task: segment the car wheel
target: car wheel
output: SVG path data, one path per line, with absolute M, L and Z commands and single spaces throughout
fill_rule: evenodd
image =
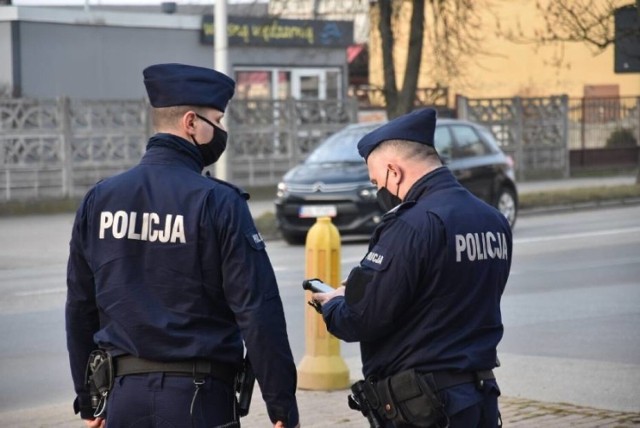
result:
M 508 221 L 513 230 L 516 220 L 517 216 L 517 205 L 515 193 L 513 190 L 507 187 L 502 187 L 497 194 L 495 206 L 505 217 Z
M 306 238 L 306 233 L 296 232 L 291 232 L 281 231 L 282 236 L 285 241 L 286 242 L 290 245 L 301 245 L 305 244 Z

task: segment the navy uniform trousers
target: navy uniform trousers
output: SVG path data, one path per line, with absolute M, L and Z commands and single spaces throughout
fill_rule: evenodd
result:
M 210 376 L 204 377 L 204 383 L 200 388 L 194 401 L 195 387 L 193 377 L 160 373 L 150 373 L 146 374 L 135 374 L 117 377 L 108 400 L 106 424 L 106 428 L 209 428 L 221 426 L 234 421 L 234 403 L 235 397 L 231 386 Z M 193 416 L 189 413 L 193 402 Z

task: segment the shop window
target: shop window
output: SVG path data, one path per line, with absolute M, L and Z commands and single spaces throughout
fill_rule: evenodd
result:
M 315 99 L 319 98 L 319 93 L 320 81 L 319 76 L 300 76 L 300 99 Z
M 271 71 L 236 71 L 236 93 L 238 98 L 263 99 L 268 99 L 272 98 L 271 78 L 272 74 Z

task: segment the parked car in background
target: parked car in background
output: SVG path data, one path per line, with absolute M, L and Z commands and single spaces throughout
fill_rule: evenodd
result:
M 370 182 L 366 165 L 357 150 L 357 143 L 363 136 L 383 123 L 367 123 L 350 125 L 329 137 L 310 153 L 305 161 L 287 172 L 278 186 L 275 203 L 276 223 L 284 239 L 291 244 L 304 244 L 307 232 L 318 216 L 330 216 L 341 234 L 370 234 L 381 220 L 383 213 L 376 199 L 377 188 Z M 435 132 L 435 146 L 443 161 L 452 171 L 462 185 L 477 196 L 498 209 L 514 227 L 518 210 L 518 195 L 512 159 L 503 153 L 490 131 L 483 127 L 471 122 L 453 119 L 438 119 Z

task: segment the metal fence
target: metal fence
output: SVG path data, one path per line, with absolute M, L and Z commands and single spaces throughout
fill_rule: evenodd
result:
M 640 139 L 640 97 L 590 98 L 570 99 L 565 95 L 540 98 L 527 98 L 471 99 L 459 96 L 456 101 L 458 117 L 484 124 L 494 133 L 503 150 L 515 159 L 518 178 L 522 180 L 553 176 L 566 178 L 578 160 L 589 161 L 584 166 L 598 166 L 597 157 L 603 161 L 599 166 L 637 165 L 638 143 Z M 613 134 L 622 130 L 634 138 L 635 144 L 624 148 L 607 146 Z
M 613 134 L 622 130 L 626 130 L 635 137 L 636 145 L 640 142 L 640 97 L 604 97 L 602 98 L 581 98 L 569 100 L 568 112 L 569 120 L 569 126 L 568 145 L 569 149 L 600 149 L 607 146 L 607 142 L 611 140 Z

